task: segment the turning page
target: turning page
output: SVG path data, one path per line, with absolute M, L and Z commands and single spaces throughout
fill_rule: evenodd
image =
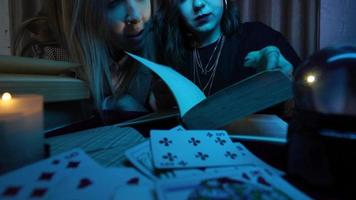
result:
M 193 107 L 205 99 L 206 97 L 202 91 L 193 83 L 188 79 L 183 76 L 170 67 L 158 64 L 150 61 L 146 59 L 130 53 L 126 53 L 150 69 L 160 77 L 167 85 L 173 94 L 178 104 L 179 109 L 181 117 Z

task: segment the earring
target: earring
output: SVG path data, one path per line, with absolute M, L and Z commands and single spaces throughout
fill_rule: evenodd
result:
M 227 8 L 227 3 L 228 5 L 227 0 L 224 0 L 224 5 L 226 10 Z

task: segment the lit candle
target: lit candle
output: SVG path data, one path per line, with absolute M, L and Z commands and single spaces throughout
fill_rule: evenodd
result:
M 20 95 L 12 97 L 10 93 L 5 93 L 0 96 L 0 173 L 1 173 L 20 167 L 43 158 L 44 152 L 43 118 L 43 97 L 36 95 Z

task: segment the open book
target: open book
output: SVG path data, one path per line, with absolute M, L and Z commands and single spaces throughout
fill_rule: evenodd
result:
M 150 69 L 160 77 L 167 85 L 173 94 L 179 107 L 180 117 L 182 122 L 187 129 L 218 129 L 237 120 L 254 113 L 284 101 L 292 97 L 292 84 L 290 79 L 279 70 L 262 72 L 234 84 L 208 97 L 193 83 L 170 67 L 158 64 L 138 56 L 128 53 L 132 57 Z

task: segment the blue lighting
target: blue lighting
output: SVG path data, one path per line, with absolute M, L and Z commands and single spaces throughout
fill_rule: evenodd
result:
M 342 54 L 334 56 L 328 59 L 327 62 L 329 63 L 344 59 L 356 59 L 356 53 L 344 53 L 346 54 Z

